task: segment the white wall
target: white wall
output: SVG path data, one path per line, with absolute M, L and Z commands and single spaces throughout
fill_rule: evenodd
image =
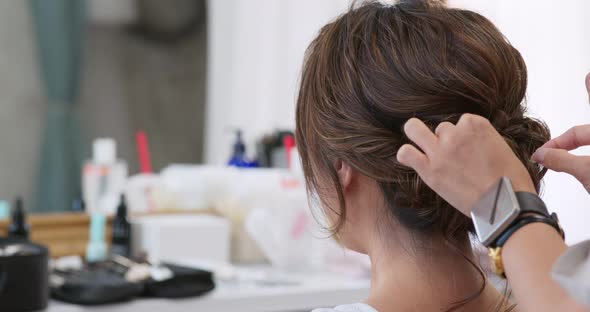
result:
M 206 135 L 206 162 L 222 164 L 228 157 L 232 140 L 231 129 L 239 127 L 244 129 L 249 140 L 263 132 L 278 128 L 294 128 L 294 102 L 299 70 L 305 48 L 322 25 L 347 8 L 348 0 L 284 0 L 215 0 L 209 2 L 210 25 L 209 32 L 209 90 Z M 473 9 L 490 18 L 522 53 L 529 68 L 528 102 L 531 114 L 544 119 L 555 136 L 575 124 L 590 123 L 590 112 L 583 82 L 584 74 L 590 70 L 590 1 L 574 0 L 563 2 L 544 0 L 495 0 L 451 0 L 451 5 Z M 568 235 L 567 241 L 571 243 L 590 237 L 587 225 L 590 220 L 590 197 L 574 179 L 564 174 L 550 173 L 546 177 L 545 199 L 551 209 L 558 211 Z

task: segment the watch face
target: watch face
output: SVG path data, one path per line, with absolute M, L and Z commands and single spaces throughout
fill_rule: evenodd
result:
M 478 237 L 483 244 L 488 246 L 516 219 L 520 212 L 520 208 L 509 179 L 504 177 L 495 184 L 482 198 L 471 211 L 472 219 L 474 223 Z

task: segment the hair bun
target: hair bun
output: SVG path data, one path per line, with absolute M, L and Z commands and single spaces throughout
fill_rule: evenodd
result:
M 546 124 L 542 121 L 531 117 L 521 116 L 511 118 L 503 112 L 501 112 L 491 120 L 492 124 L 504 138 L 514 152 L 527 168 L 531 175 L 535 175 L 533 181 L 539 181 L 543 175 L 540 170 L 540 166 L 530 161 L 532 154 L 550 138 L 550 133 Z M 534 185 L 536 186 L 538 190 L 538 185 Z
M 502 110 L 498 110 L 490 121 L 495 128 L 500 132 L 511 124 L 512 118 L 511 118 Z
M 429 8 L 434 6 L 443 7 L 447 6 L 447 1 L 445 0 L 399 0 L 399 2 L 398 3 L 402 5 L 406 5 L 419 8 Z

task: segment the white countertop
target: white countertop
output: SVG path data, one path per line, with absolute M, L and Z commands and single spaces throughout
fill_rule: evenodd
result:
M 260 269 L 240 269 L 242 273 L 246 272 L 249 277 L 218 282 L 215 290 L 205 296 L 183 299 L 137 299 L 126 303 L 101 306 L 85 307 L 53 301 L 50 302 L 47 312 L 127 312 L 136 311 L 149 312 L 153 311 L 178 312 L 182 311 L 201 312 L 223 312 L 238 311 L 242 312 L 283 311 L 307 311 L 319 307 L 331 307 L 337 305 L 362 301 L 368 295 L 369 280 L 349 277 L 328 273 L 300 274 L 273 274 L 271 278 Z

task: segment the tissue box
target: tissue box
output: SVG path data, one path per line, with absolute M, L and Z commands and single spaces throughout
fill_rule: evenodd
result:
M 207 215 L 180 214 L 178 215 L 159 215 L 139 217 L 132 219 L 132 245 L 133 253 L 146 252 L 150 261 L 157 262 L 174 262 L 192 260 L 201 260 L 217 262 L 229 262 L 230 238 L 230 225 L 228 221 L 219 217 Z

